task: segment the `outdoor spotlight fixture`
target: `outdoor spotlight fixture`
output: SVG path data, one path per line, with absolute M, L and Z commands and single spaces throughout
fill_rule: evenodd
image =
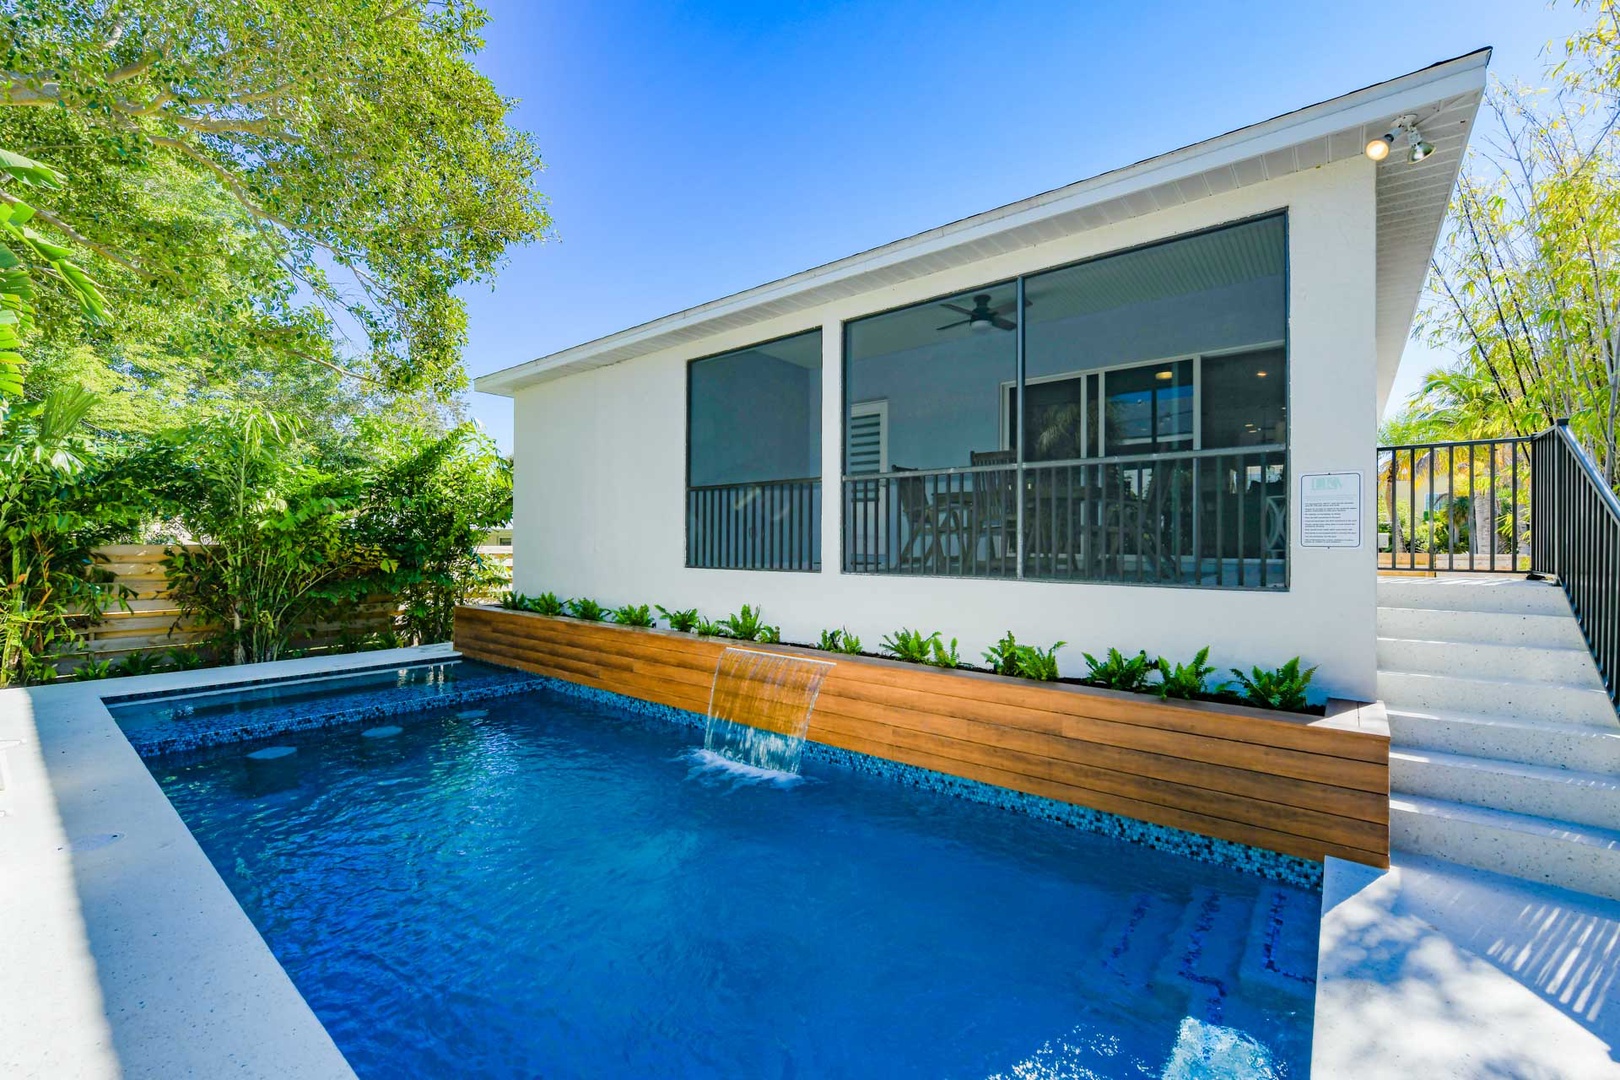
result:
M 1398 139 L 1405 134 L 1407 146 L 1406 160 L 1411 163 L 1421 162 L 1435 151 L 1432 144 L 1423 139 L 1417 125 L 1417 117 L 1413 114 L 1406 114 L 1397 118 L 1385 134 L 1369 142 L 1364 149 L 1366 156 L 1374 162 L 1381 162 L 1389 156 Z

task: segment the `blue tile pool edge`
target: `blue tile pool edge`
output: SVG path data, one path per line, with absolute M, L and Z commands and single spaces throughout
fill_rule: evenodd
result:
M 1324 867 L 1322 863 L 1026 793 L 808 740 L 804 754 L 813 760 L 877 775 L 906 785 L 1004 809 L 1124 841 L 1317 892 L 1322 890 Z M 675 724 L 704 728 L 708 718 L 693 712 L 547 676 L 537 676 L 527 687 L 538 687 Z
M 449 691 L 430 696 L 402 694 L 395 700 L 380 701 L 346 709 L 302 715 L 288 714 L 267 717 L 252 723 L 181 732 L 154 737 L 125 733 L 134 749 L 144 758 L 165 756 L 290 733 L 336 727 L 431 710 L 447 710 L 471 704 L 513 696 L 530 691 L 546 683 L 540 677 L 513 670 L 509 677 L 490 684 Z M 210 688 L 210 692 L 263 685 L 262 681 Z M 435 663 L 452 663 L 457 661 L 446 659 Z M 392 666 L 375 670 L 392 670 Z

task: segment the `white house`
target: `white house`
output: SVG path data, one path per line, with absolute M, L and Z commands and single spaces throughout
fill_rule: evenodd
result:
M 1083 672 L 1079 652 L 1142 648 L 1182 660 L 1207 643 L 1220 665 L 1277 664 L 1296 654 L 1319 666 L 1318 687 L 1343 697 L 1376 697 L 1374 458 L 1378 427 L 1485 83 L 1484 50 L 479 378 L 477 389 L 515 398 L 515 588 L 726 613 L 756 603 L 791 642 L 845 625 L 872 647 L 894 628 L 941 629 L 971 659 L 1009 628 L 1025 642 L 1065 641 L 1064 670 Z

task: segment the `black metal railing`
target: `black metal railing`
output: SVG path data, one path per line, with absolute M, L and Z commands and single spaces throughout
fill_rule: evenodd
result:
M 1503 438 L 1382 446 L 1377 450 L 1378 569 L 1484 573 L 1525 573 L 1531 569 L 1531 439 L 1526 437 Z
M 1533 439 L 1533 568 L 1536 573 L 1556 577 L 1566 593 L 1612 699 L 1620 704 L 1620 500 L 1604 481 L 1589 456 L 1568 430 L 1567 421 L 1560 421 Z
M 1288 538 L 1286 449 L 1280 445 L 922 471 L 847 478 L 844 483 L 843 542 L 845 572 L 1266 588 L 1286 587 Z
M 819 571 L 821 563 L 821 483 L 817 477 L 777 481 L 692 487 L 687 492 L 686 566 L 695 568 L 796 571 Z

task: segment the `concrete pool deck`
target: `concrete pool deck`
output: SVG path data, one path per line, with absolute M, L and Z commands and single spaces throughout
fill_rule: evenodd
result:
M 1324 884 L 1312 1076 L 1364 1080 L 1483 1078 L 1526 1080 L 1591 1080 L 1620 1077 L 1620 903 L 1399 852 L 1386 872 L 1330 858 Z
M 206 688 L 265 678 L 305 677 L 455 656 L 448 644 L 284 661 L 254 669 L 222 668 L 0 691 L 0 973 L 0 1076 L 36 1078 L 353 1078 L 353 1072 L 112 718 L 102 698 Z

